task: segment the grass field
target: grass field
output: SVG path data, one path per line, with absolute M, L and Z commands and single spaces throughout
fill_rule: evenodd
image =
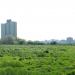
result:
M 0 45 L 0 75 L 75 75 L 75 46 L 67 45 L 27 45 L 29 46 L 25 45 L 26 46 L 22 45 Z

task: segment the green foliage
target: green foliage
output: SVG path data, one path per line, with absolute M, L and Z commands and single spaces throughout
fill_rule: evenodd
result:
M 5 61 L 1 63 L 1 67 L 23 67 L 24 66 L 22 62 L 18 61 Z
M 71 72 L 66 75 L 75 75 L 75 71 Z
M 19 39 L 17 39 L 17 44 L 24 45 L 22 44 L 26 44 L 26 41 L 22 39 L 17 38 Z
M 58 44 L 57 43 L 56 41 L 53 41 L 49 44 L 54 45 Z
M 75 46 L 65 45 L 0 45 L 0 75 L 75 75 Z
M 13 45 L 43 45 L 46 44 L 39 41 L 34 41 L 28 40 L 30 41 L 26 41 L 23 39 L 17 38 L 10 36 L 0 39 L 0 44 Z
M 2 39 L 1 40 L 1 44 L 16 44 L 16 42 L 17 42 L 15 37 L 7 36 L 9 37 L 6 37 Z

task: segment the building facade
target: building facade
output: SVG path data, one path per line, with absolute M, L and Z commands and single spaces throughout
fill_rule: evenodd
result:
M 67 41 L 68 44 L 72 44 L 74 41 L 72 37 L 67 37 L 66 41 Z
M 9 36 L 13 37 L 17 37 L 17 23 L 12 21 L 11 20 L 10 18 L 9 20 L 6 20 L 8 21 L 4 24 L 1 24 L 1 38 L 4 38 Z

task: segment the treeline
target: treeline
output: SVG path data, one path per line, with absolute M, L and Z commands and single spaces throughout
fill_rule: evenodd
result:
M 47 43 L 39 41 L 30 41 L 32 40 L 27 41 L 23 39 L 13 37 L 9 36 L 10 37 L 7 37 L 0 39 L 0 44 L 4 44 L 13 45 L 44 45 L 49 44 L 54 45 L 58 43 L 55 41 L 50 42 L 52 43 Z

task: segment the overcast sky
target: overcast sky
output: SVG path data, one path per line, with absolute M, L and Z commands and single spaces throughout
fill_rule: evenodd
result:
M 64 39 L 69 36 L 73 37 L 74 39 L 75 37 L 75 0 L 0 0 L 0 24 L 3 23 L 5 23 L 7 19 L 12 19 L 12 20 L 17 22 L 18 36 L 18 37 L 23 38 L 27 40 L 43 40 L 48 39 L 46 40 L 53 39 Z

